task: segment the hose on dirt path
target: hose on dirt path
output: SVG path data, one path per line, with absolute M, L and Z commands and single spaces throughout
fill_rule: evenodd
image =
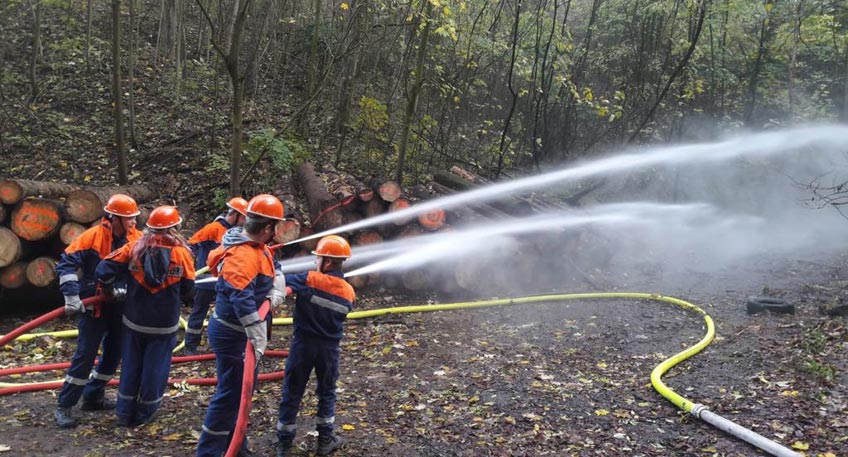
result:
M 665 302 L 679 306 L 702 315 L 708 332 L 699 342 L 659 364 L 651 373 L 651 382 L 656 391 L 674 405 L 713 426 L 778 457 L 796 457 L 800 454 L 708 410 L 704 405 L 695 403 L 674 392 L 662 382 L 662 376 L 673 367 L 703 350 L 715 338 L 715 328 L 711 317 L 699 307 L 690 303 L 676 298 L 656 294 L 616 292 L 612 293 L 557 294 L 446 304 L 405 306 L 353 312 L 347 315 L 349 319 L 362 319 L 394 314 L 429 312 L 536 303 L 571 300 L 606 298 L 635 299 L 644 299 Z M 37 326 L 30 323 L 4 336 L 0 341 L 0 346 L 15 338 L 13 334 L 21 335 L 27 330 Z M 291 325 L 292 318 L 275 318 L 272 322 L 276 325 Z M 252 379 L 250 389 L 242 391 L 242 405 L 246 405 L 245 396 L 252 397 Z M 246 362 L 252 357 L 252 348 L 248 342 L 248 349 L 245 354 Z M 246 365 L 244 374 L 253 373 L 254 368 L 248 370 Z M 55 311 L 39 318 L 44 318 Z M 241 425 L 246 427 L 246 420 Z M 0 388 L 0 396 L 4 393 Z
M 64 380 L 16 384 L 12 383 L 0 383 L 0 396 L 19 393 L 58 389 L 63 386 Z M 30 373 L 66 369 L 70 366 L 69 362 L 34 366 L 12 368 L 0 370 L 0 377 Z M 213 386 L 217 384 L 217 378 L 169 378 L 167 382 L 171 385 L 179 384 Z M 215 354 L 203 354 L 190 356 L 172 356 L 172 363 L 182 363 L 199 361 L 214 360 Z M 260 382 L 274 381 L 284 379 L 284 370 L 260 374 L 258 378 Z M 269 350 L 265 352 L 266 357 L 284 358 L 288 356 L 288 351 L 280 350 Z M 109 381 L 107 385 L 114 386 L 118 384 L 118 380 L 114 379 Z

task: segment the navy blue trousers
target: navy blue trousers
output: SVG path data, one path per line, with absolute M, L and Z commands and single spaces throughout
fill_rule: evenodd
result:
M 191 313 L 189 317 L 185 338 L 185 347 L 188 349 L 196 349 L 201 342 L 201 338 L 203 323 L 207 316 L 210 305 L 215 299 L 216 293 L 214 289 L 207 290 L 198 288 L 195 294 Z
M 77 348 L 74 355 L 58 400 L 58 407 L 71 407 L 77 404 L 82 395 L 85 402 L 94 402 L 99 401 L 104 398 L 106 384 L 114 375 L 121 360 L 122 331 L 121 312 L 105 314 L 98 318 L 92 317 L 90 312 L 85 312 L 78 321 L 78 331 Z M 101 343 L 103 348 L 96 371 L 92 372 Z
M 116 413 L 120 423 L 127 425 L 137 425 L 149 422 L 160 406 L 166 389 L 171 365 L 172 351 L 176 343 L 176 333 L 165 335 L 152 335 L 138 332 L 125 327 L 124 332 L 123 359 L 116 409 Z
M 237 331 L 220 323 L 215 319 L 210 319 L 208 329 L 208 339 L 211 347 L 215 354 L 218 381 L 216 391 L 209 404 L 204 421 L 196 455 L 198 457 L 219 457 L 224 455 L 230 443 L 237 419 L 241 396 L 241 388 L 244 372 L 244 355 L 247 339 L 245 333 Z M 248 449 L 248 441 L 246 436 L 241 449 Z
M 304 337 L 295 333 L 292 340 L 288 357 L 286 363 L 282 397 L 280 402 L 277 429 L 279 441 L 292 441 L 296 434 L 296 418 L 308 380 L 313 369 L 315 370 L 317 382 L 316 393 L 318 404 L 316 423 L 319 435 L 332 434 L 334 428 L 336 392 L 336 383 L 339 373 L 339 341 L 316 338 Z

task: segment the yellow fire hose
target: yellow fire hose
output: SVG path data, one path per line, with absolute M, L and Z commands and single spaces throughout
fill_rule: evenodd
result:
M 674 392 L 662 382 L 662 376 L 673 367 L 704 349 L 715 338 L 715 328 L 711 317 L 703 310 L 694 304 L 675 298 L 656 294 L 620 292 L 622 293 L 587 293 L 542 295 L 525 297 L 444 304 L 403 306 L 353 312 L 347 315 L 349 319 L 362 319 L 394 314 L 429 312 L 464 309 L 571 300 L 606 298 L 635 299 L 647 299 L 673 304 L 702 315 L 706 326 L 706 334 L 698 343 L 663 361 L 653 369 L 650 376 L 651 382 L 656 391 L 670 402 L 684 411 L 773 455 L 780 457 L 796 457 L 800 454 L 708 410 L 704 405 L 695 403 Z M 77 335 L 75 329 L 66 331 L 26 334 L 16 340 L 26 340 L 45 335 L 65 337 Z M 292 318 L 274 318 L 273 325 L 292 325 Z M 174 351 L 180 350 L 184 345 L 184 340 Z M 181 318 L 181 326 L 186 327 L 186 321 Z

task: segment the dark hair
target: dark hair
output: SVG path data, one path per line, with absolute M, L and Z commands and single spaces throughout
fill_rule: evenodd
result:
M 255 235 L 262 231 L 266 226 L 273 226 L 275 221 L 271 219 L 260 216 L 250 214 L 246 217 L 244 225 L 244 229 L 248 234 Z
M 343 263 L 345 259 L 341 258 L 327 257 L 325 255 L 324 260 L 325 258 L 324 265 L 324 269 L 341 270 Z

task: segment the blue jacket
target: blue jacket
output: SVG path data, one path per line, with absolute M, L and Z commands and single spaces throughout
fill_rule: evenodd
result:
M 260 321 L 258 309 L 273 286 L 275 267 L 273 256 L 267 246 L 255 242 L 248 238 L 243 227 L 234 227 L 226 232 L 221 245 L 210 253 L 207 262 L 211 271 L 219 278 L 215 284 L 216 296 L 215 316 L 233 328 L 238 328 L 252 325 Z
M 233 227 L 226 220 L 224 216 L 218 216 L 214 221 L 206 225 L 199 230 L 188 240 L 188 244 L 195 258 L 195 269 L 199 269 L 206 266 L 209 253 L 214 249 L 220 246 L 223 237 L 227 230 Z M 214 290 L 215 286 L 214 282 L 196 284 L 196 289 Z M 207 278 L 211 275 L 207 273 L 197 277 L 197 279 Z
M 127 291 L 123 321 L 128 328 L 143 333 L 155 335 L 171 335 L 179 329 L 180 306 L 182 302 L 190 303 L 193 290 L 195 275 L 193 258 L 188 248 L 161 235 L 148 234 L 138 242 L 127 244 L 111 254 L 98 265 L 96 273 L 99 281 L 105 285 L 111 284 L 117 277 L 128 272 Z M 146 249 L 135 261 L 132 257 L 133 249 L 137 243 L 146 243 Z
M 294 324 L 294 333 L 305 336 L 309 336 L 338 341 L 342 339 L 343 333 L 343 324 L 352 308 L 356 296 L 353 287 L 343 279 L 343 273 L 339 271 L 332 271 L 325 273 L 314 271 L 304 273 L 286 275 L 286 284 L 297 295 L 293 318 Z
M 128 243 L 132 243 L 141 238 L 142 234 L 139 230 L 133 228 L 126 233 L 124 237 L 114 238 L 112 233 L 111 222 L 108 218 L 102 218 L 100 224 L 85 231 L 72 242 L 65 250 L 57 264 L 56 269 L 60 284 L 60 289 L 63 295 L 78 295 L 82 298 L 92 297 L 96 291 L 96 283 L 95 272 L 100 261 L 113 251 Z M 123 285 L 126 281 L 126 277 L 117 278 L 118 284 Z

